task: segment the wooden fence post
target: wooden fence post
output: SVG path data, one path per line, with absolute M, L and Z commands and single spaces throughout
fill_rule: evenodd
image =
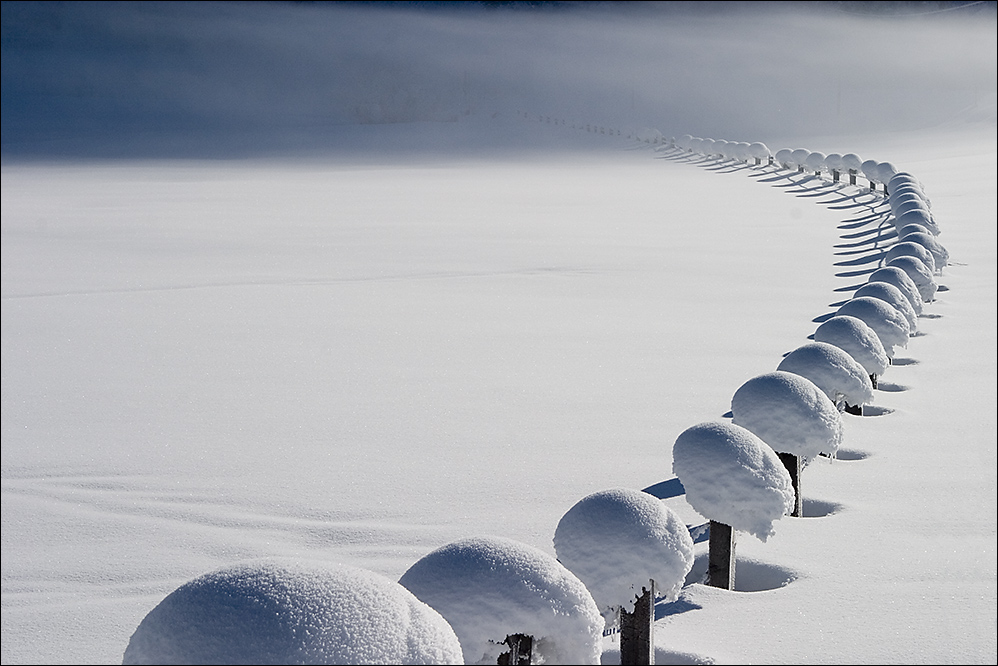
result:
M 620 609 L 620 665 L 625 666 L 637 666 L 654 665 L 655 661 L 654 634 L 654 624 L 655 584 L 654 580 L 649 580 L 649 588 L 642 587 L 642 595 L 635 600 L 633 612 L 629 612 L 623 608 Z
M 790 515 L 794 517 L 802 517 L 802 495 L 800 487 L 800 481 L 802 468 L 799 456 L 789 453 L 778 452 L 778 456 L 783 463 L 790 475 L 795 495 L 794 507 Z
M 532 658 L 532 647 L 533 639 L 532 635 L 518 634 L 507 635 L 502 644 L 509 646 L 510 650 L 499 655 L 497 661 L 497 666 L 503 666 L 530 665 Z
M 707 585 L 730 590 L 734 590 L 735 574 L 735 531 L 728 525 L 711 520 L 709 531 L 709 543 L 708 574 Z

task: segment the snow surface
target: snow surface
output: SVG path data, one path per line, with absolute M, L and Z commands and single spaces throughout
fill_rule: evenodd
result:
M 821 358 L 841 362 L 840 371 L 829 369 L 820 373 L 819 378 L 825 381 L 836 396 L 847 388 L 855 406 L 872 402 L 872 389 L 868 396 L 855 388 L 855 384 L 862 386 L 859 376 L 871 381 L 861 370 L 858 376 L 850 372 L 847 363 L 833 346 L 815 342 L 813 347 L 806 347 L 798 359 L 794 359 L 788 364 L 793 370 L 780 369 L 751 378 L 737 389 L 731 399 L 732 422 L 749 430 L 777 452 L 793 454 L 808 461 L 823 453 L 833 458 L 843 438 L 843 424 L 838 408 L 822 387 L 794 370 L 803 370 L 813 374 Z M 853 385 L 843 383 L 842 374 L 852 375 Z
M 786 518 L 769 540 L 739 539 L 735 591 L 704 587 L 707 542 L 695 542 L 696 560 L 678 600 L 656 604 L 656 663 L 994 664 L 998 634 L 996 396 L 996 45 L 994 2 L 906 17 L 887 13 L 913 4 L 841 4 L 826 13 L 729 3 L 589 3 L 570 11 L 374 9 L 341 3 L 3 3 L 0 209 L 2 397 L 2 642 L 2 664 L 117 663 L 141 620 L 169 594 L 198 575 L 250 559 L 276 556 L 357 566 L 396 580 L 417 560 L 445 543 L 481 533 L 512 537 L 554 556 L 552 533 L 569 506 L 604 488 L 649 489 L 695 530 L 703 523 L 671 471 L 675 437 L 692 424 L 724 418 L 734 389 L 802 343 L 871 275 L 896 232 L 881 191 L 777 168 L 672 156 L 650 141 L 686 134 L 886 161 L 918 177 L 951 258 L 908 346 L 880 376 L 874 412 L 843 416 L 847 430 L 835 460 L 819 457 L 807 468 L 802 518 Z M 612 664 L 620 646 L 608 635 L 602 659 Z
M 874 401 L 872 382 L 870 375 L 861 364 L 848 353 L 837 346 L 819 341 L 802 345 L 789 353 L 775 369 L 799 375 L 811 381 L 838 407 L 842 401 L 854 406 L 869 404 Z
M 318 562 L 272 558 L 227 566 L 195 578 L 169 594 L 145 616 L 126 646 L 122 664 L 462 664 L 461 645 L 449 624 L 437 612 L 415 598 L 407 589 L 379 574 L 354 567 Z
M 673 602 L 677 597 L 694 562 L 693 542 L 688 529 L 676 513 L 650 494 L 630 488 L 617 488 L 597 492 L 585 497 L 570 508 L 558 523 L 554 535 L 553 543 L 558 560 L 585 584 L 605 617 L 616 606 L 632 613 L 634 600 L 639 597 L 651 578 L 655 582 L 657 595 Z
M 698 512 L 713 521 L 725 524 L 736 530 L 750 533 L 764 542 L 776 533 L 773 523 L 793 510 L 795 497 L 789 473 L 770 445 L 742 426 L 725 422 L 705 422 L 687 428 L 678 437 L 673 447 L 673 470 L 685 489 L 687 502 Z
M 533 637 L 535 659 L 540 663 L 567 664 L 600 664 L 604 621 L 589 591 L 579 579 L 548 553 L 505 537 L 482 536 L 463 539 L 443 546 L 417 560 L 400 579 L 401 584 L 447 619 L 460 640 L 466 664 L 495 664 L 499 655 L 509 649 L 502 643 L 508 635 L 525 634 Z
M 814 341 L 832 344 L 842 349 L 861 365 L 868 374 L 878 376 L 883 374 L 888 368 L 890 360 L 876 332 L 861 319 L 847 315 L 840 315 L 829 318 L 818 326 L 813 335 Z

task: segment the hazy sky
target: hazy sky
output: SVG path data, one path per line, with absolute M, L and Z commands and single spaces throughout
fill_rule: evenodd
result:
M 734 140 L 767 141 L 863 126 L 868 129 L 909 129 L 932 125 L 983 105 L 994 118 L 996 66 L 995 3 L 979 3 L 965 9 L 904 16 L 774 9 L 769 3 L 732 3 L 732 9 L 689 13 L 685 3 L 641 3 L 640 7 L 554 10 L 383 8 L 346 5 L 274 3 L 3 3 L 3 154 L 99 149 L 102 144 L 140 144 L 151 137 L 198 131 L 202 136 L 271 135 L 287 130 L 348 124 L 438 121 L 526 112 L 586 123 L 657 128 L 667 135 L 689 134 Z

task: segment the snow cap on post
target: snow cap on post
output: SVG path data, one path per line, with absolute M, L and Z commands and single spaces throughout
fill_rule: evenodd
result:
M 793 454 L 804 460 L 813 459 L 821 453 L 834 456 L 841 442 L 843 434 L 841 414 L 828 396 L 813 381 L 794 373 L 780 370 L 755 377 L 744 383 L 735 393 L 731 401 L 733 423 L 748 429 L 777 452 Z
M 904 315 L 909 324 L 910 334 L 917 331 L 918 316 L 903 293 L 895 286 L 886 282 L 878 281 L 874 282 L 868 282 L 860 287 L 854 294 L 853 298 L 868 297 L 879 298 L 894 307 Z
M 898 288 L 905 296 L 908 300 L 916 314 L 922 314 L 924 304 L 917 287 L 905 271 L 895 266 L 885 266 L 872 272 L 868 278 L 868 282 L 886 282 Z
M 795 503 L 795 493 L 789 473 L 773 449 L 750 431 L 740 426 L 724 422 L 707 422 L 692 426 L 679 435 L 673 447 L 673 471 L 685 488 L 687 500 L 694 510 L 709 519 L 752 534 L 764 542 L 776 532 L 772 523 L 792 511 Z
M 676 599 L 694 562 L 694 544 L 685 523 L 658 498 L 639 490 L 616 488 L 593 493 L 579 501 L 561 519 L 554 534 L 554 546 L 558 560 L 586 585 L 601 611 L 620 606 L 628 609 L 651 579 L 655 580 L 657 591 L 669 601 Z
M 820 325 L 814 333 L 814 341 L 832 344 L 842 349 L 863 366 L 868 374 L 879 376 L 885 372 L 889 365 L 889 358 L 875 331 L 859 318 L 845 315 L 832 316 Z
M 860 172 L 863 161 L 859 156 L 854 153 L 848 153 L 841 156 L 842 167 L 849 171 Z
M 901 269 L 909 276 L 916 286 L 923 303 L 933 301 L 938 287 L 931 270 L 919 259 L 913 256 L 898 256 L 887 262 L 887 266 L 893 266 Z
M 343 565 L 275 558 L 230 565 L 193 579 L 172 592 L 147 614 L 133 634 L 124 653 L 123 664 L 293 663 L 308 664 L 462 663 L 463 655 L 456 634 L 442 616 L 399 584 L 374 572 Z
M 904 315 L 888 303 L 878 298 L 864 296 L 856 298 L 852 298 L 839 308 L 835 315 L 851 315 L 863 320 L 875 331 L 889 357 L 894 358 L 895 347 L 906 347 L 910 336 L 910 328 Z
M 887 190 L 889 195 L 893 196 L 896 190 L 903 185 L 912 184 L 921 189 L 921 186 L 918 180 L 911 173 L 903 171 L 898 171 L 887 181 Z
M 466 664 L 494 664 L 507 647 L 502 642 L 507 635 L 524 634 L 533 636 L 534 663 L 600 664 L 604 620 L 586 586 L 552 556 L 534 547 L 504 537 L 482 536 L 458 540 L 435 550 L 414 563 L 398 581 L 418 598 L 438 611 L 452 626 L 460 641 Z
M 763 142 L 754 142 L 749 145 L 749 150 L 752 157 L 761 160 L 766 160 L 772 155 L 770 150 Z
M 817 152 L 811 152 L 807 157 L 804 163 L 807 170 L 815 172 L 820 172 L 825 170 L 825 162 L 826 156 L 824 153 L 816 151 Z
M 903 242 L 917 243 L 927 249 L 933 257 L 936 272 L 941 272 L 942 268 L 949 265 L 949 251 L 939 242 L 937 238 L 919 225 L 915 224 L 910 224 L 899 230 L 899 236 Z
M 809 380 L 819 388 L 838 409 L 843 402 L 855 406 L 865 405 L 873 403 L 873 387 L 870 375 L 853 357 L 835 345 L 823 342 L 813 342 L 801 346 L 788 354 L 778 366 L 776 370 L 793 373 Z M 774 444 L 757 432 L 767 443 Z M 750 428 L 745 423 L 740 424 Z
M 901 241 L 891 246 L 884 256 L 884 262 L 888 264 L 897 257 L 902 256 L 912 256 L 920 260 L 929 269 L 930 273 L 936 273 L 936 264 L 934 255 L 924 246 L 918 243 L 911 241 Z
M 895 218 L 895 228 L 899 229 L 911 223 L 919 224 L 925 227 L 934 235 L 940 235 L 940 231 L 938 226 L 928 211 L 919 209 L 914 209 L 905 212 Z

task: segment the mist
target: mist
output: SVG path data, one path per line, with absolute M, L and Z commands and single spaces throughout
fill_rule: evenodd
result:
M 655 128 L 667 136 L 687 134 L 748 141 L 787 142 L 857 129 L 884 133 L 932 127 L 956 119 L 995 122 L 995 2 L 931 11 L 855 13 L 824 3 L 705 3 L 708 9 L 694 10 L 695 3 L 586 3 L 525 8 L 485 7 L 477 3 L 386 3 L 382 6 L 345 3 L 3 3 L 3 8 L 2 150 L 4 156 L 216 156 L 376 149 L 371 128 L 418 123 L 426 130 L 405 140 L 439 148 L 447 142 L 531 146 L 538 138 L 510 131 L 484 132 L 482 126 L 535 117 L 624 129 Z

